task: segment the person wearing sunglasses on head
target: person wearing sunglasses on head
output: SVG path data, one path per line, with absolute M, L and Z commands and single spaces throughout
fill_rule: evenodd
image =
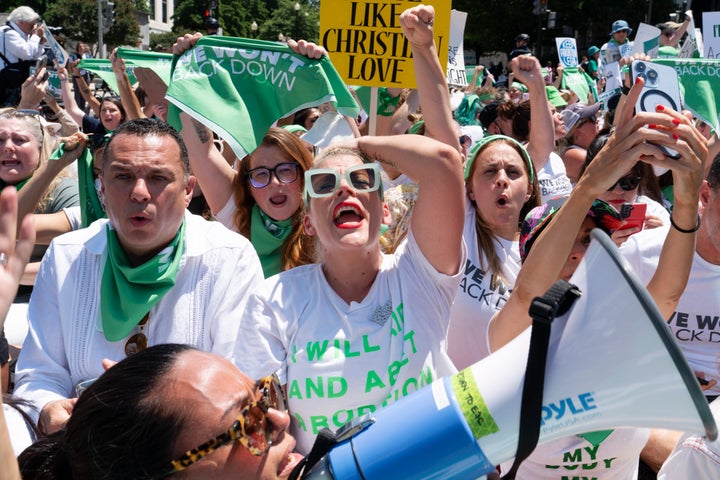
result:
M 296 440 L 286 431 L 290 422 L 282 391 L 276 377 L 267 377 L 254 382 L 226 359 L 181 344 L 161 344 L 149 348 L 114 365 L 81 393 L 72 416 L 64 429 L 35 443 L 18 457 L 23 478 L 43 480 L 78 479 L 159 479 L 163 478 L 267 480 L 287 478 L 301 456 L 293 451 Z
M 641 227 L 621 227 L 612 233 L 611 237 L 618 246 L 627 240 L 629 236 L 638 232 L 643 229 L 657 228 L 670 223 L 670 214 L 659 201 L 661 197 L 659 185 L 652 166 L 639 161 L 606 191 L 597 197 L 613 206 L 619 212 L 623 211 L 623 204 L 634 204 L 641 203 L 647 205 L 645 218 Z M 581 178 L 588 166 L 610 138 L 610 134 L 601 134 L 589 145 L 585 164 L 580 174 Z
M 236 361 L 241 370 L 257 377 L 277 372 L 288 393 L 290 410 L 294 420 L 292 432 L 298 440 L 298 451 L 307 453 L 321 427 L 336 429 L 346 422 L 405 396 L 454 369 L 444 349 L 449 309 L 458 285 L 465 255 L 461 237 L 464 203 L 459 150 L 421 135 L 362 137 L 324 150 L 305 174 L 305 230 L 317 240 L 318 261 L 314 264 L 298 267 L 268 279 L 253 294 L 241 322 Z M 382 255 L 379 243 L 381 225 L 389 220 L 389 211 L 383 200 L 380 166 L 389 163 L 417 182 L 419 189 L 407 239 L 393 255 Z
M 214 146 L 212 131 L 183 112 L 180 116 L 183 126 L 181 134 L 189 149 L 191 166 L 197 178 L 206 200 L 216 219 L 228 228 L 249 238 L 260 258 L 265 277 L 269 277 L 287 269 L 313 262 L 313 241 L 303 232 L 302 221 L 305 211 L 302 199 L 305 172 L 313 161 L 305 143 L 292 133 L 284 129 L 275 127 L 270 128 L 257 148 L 245 158 L 236 160 L 236 170 L 231 166 Z M 289 40 L 287 44 L 297 52 L 305 54 L 311 58 L 319 58 L 325 53 L 325 49 L 309 42 Z M 179 39 L 173 47 L 173 52 L 178 55 L 193 47 L 201 35 L 197 33 Z
M 54 239 L 42 261 L 28 311 L 29 329 L 17 365 L 15 394 L 33 402 L 39 413 L 39 425 L 45 433 L 51 433 L 62 427 L 72 412 L 77 385 L 100 375 L 104 358 L 116 361 L 155 343 L 183 342 L 232 360 L 239 322 L 236 312 L 244 310 L 249 293 L 262 278 L 260 263 L 254 250 L 246 238 L 186 211 L 196 180 L 190 173 L 187 151 L 178 132 L 167 123 L 151 119 L 137 119 L 123 123 L 109 139 L 101 156 L 100 182 L 108 219 L 98 219 L 87 227 Z
M 55 145 L 55 141 L 40 114 L 33 110 L 17 110 L 12 108 L 0 111 L 0 189 L 12 184 L 19 191 L 21 218 L 27 213 L 56 214 L 60 217 L 60 224 L 69 228 L 69 221 L 64 212 L 80 204 L 77 180 L 70 170 L 65 167 L 77 157 L 73 155 L 64 157 L 62 162 L 50 160 Z M 27 266 L 9 316 L 8 333 L 12 345 L 18 347 L 22 342 L 22 337 L 25 331 L 27 306 L 32 292 L 40 262 L 47 248 L 46 244 L 37 244 L 34 249 L 30 262 Z M 8 390 L 8 342 L 3 332 L 0 332 L 0 366 L 2 366 L 2 382 L 0 390 L 4 392 Z

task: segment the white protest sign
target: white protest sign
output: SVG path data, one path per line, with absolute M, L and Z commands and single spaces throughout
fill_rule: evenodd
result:
M 690 18 L 690 21 L 687 30 L 687 35 L 678 54 L 678 58 L 692 58 L 696 51 L 702 58 L 703 52 L 700 29 L 696 29 L 691 9 L 684 13 Z
M 57 61 L 60 66 L 64 66 L 68 58 L 68 54 L 67 53 L 62 46 L 58 43 L 45 23 L 43 21 L 43 28 L 45 37 L 48 45 L 51 49 Z
M 622 88 L 622 78 L 620 74 L 620 67 L 619 62 L 613 62 L 609 64 L 603 65 L 604 73 L 604 77 L 606 78 L 606 82 L 605 91 L 610 91 Z
M 659 48 L 659 41 L 661 34 L 660 29 L 652 25 L 641 23 L 640 22 L 637 33 L 633 42 L 632 54 L 644 53 L 653 58 L 657 57 Z
M 559 62 L 566 68 L 578 67 L 578 58 L 576 42 L 575 38 L 567 37 L 557 37 L 555 38 L 558 54 Z
M 467 86 L 468 83 L 465 68 L 463 38 L 468 13 L 454 10 L 451 10 L 450 27 L 450 31 L 448 47 L 448 56 L 446 76 L 448 85 L 461 86 Z
M 704 54 L 704 58 L 720 58 L 720 12 L 703 12 L 703 30 Z

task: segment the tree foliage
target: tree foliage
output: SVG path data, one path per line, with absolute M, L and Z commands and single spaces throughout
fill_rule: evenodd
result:
M 278 40 L 279 33 L 289 37 L 295 36 L 313 41 L 318 41 L 319 4 L 315 1 L 299 0 L 247 0 L 242 2 L 218 2 L 217 17 L 224 35 L 263 39 L 264 40 Z M 173 16 L 173 32 L 196 31 L 204 32 L 204 15 L 210 0 L 177 0 L 175 7 L 175 12 Z M 257 30 L 253 32 L 251 27 L 254 21 L 257 25 Z M 296 11 L 293 6 L 297 3 L 301 8 Z
M 498 51 L 508 53 L 514 46 L 514 37 L 520 33 L 528 33 L 531 37 L 531 44 L 536 44 L 539 35 L 543 46 L 542 60 L 557 62 L 557 57 L 554 42 L 555 37 L 575 37 L 581 52 L 591 45 L 599 46 L 608 41 L 610 28 L 613 20 L 624 19 L 636 30 L 640 22 L 654 24 L 669 20 L 668 14 L 676 10 L 672 0 L 608 0 L 548 0 L 547 7 L 556 13 L 556 24 L 554 28 L 548 28 L 548 14 L 538 16 L 533 13 L 533 0 L 487 0 L 480 2 L 473 0 L 453 0 L 453 9 L 468 12 L 464 41 L 465 50 L 472 49 L 479 54 Z M 653 9 L 649 13 L 650 3 Z
M 98 5 L 97 0 L 55 0 L 45 8 L 38 6 L 34 7 L 49 26 L 62 27 L 62 33 L 57 35 L 59 40 L 66 39 L 84 42 L 93 45 L 98 42 Z M 114 0 L 115 6 L 115 23 L 104 35 L 104 41 L 109 47 L 119 45 L 135 45 L 139 35 L 139 27 L 135 13 L 138 8 L 147 10 L 147 3 L 143 0 Z

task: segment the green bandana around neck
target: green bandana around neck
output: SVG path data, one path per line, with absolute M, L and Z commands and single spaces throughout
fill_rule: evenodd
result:
M 170 244 L 151 259 L 138 267 L 132 267 L 119 242 L 116 232 L 107 224 L 106 228 L 107 242 L 107 258 L 102 278 L 100 294 L 101 314 L 104 336 L 109 341 L 118 341 L 128 336 L 151 308 L 174 286 L 184 248 L 185 220 Z
M 280 272 L 282 268 L 282 246 L 292 229 L 292 218 L 282 221 L 275 221 L 269 217 L 255 204 L 252 209 L 251 216 L 251 221 L 250 240 L 260 259 L 265 279 Z
M 32 176 L 29 177 L 16 184 L 9 184 L 1 180 L 0 181 L 0 191 L 6 187 L 7 186 L 15 186 L 17 191 L 20 191 L 23 186 L 29 181 Z
M 106 214 L 95 188 L 93 170 L 93 157 L 87 146 L 77 160 L 78 178 L 81 212 L 82 226 L 86 227 L 99 218 L 106 218 Z M 58 160 L 63 156 L 65 143 L 63 143 L 50 155 L 50 160 Z

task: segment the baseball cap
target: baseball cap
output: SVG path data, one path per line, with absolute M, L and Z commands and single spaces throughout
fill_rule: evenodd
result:
M 565 108 L 561 113 L 566 130 L 569 134 L 572 128 L 579 124 L 583 120 L 591 118 L 595 116 L 601 107 L 601 103 L 596 103 L 591 105 L 587 105 L 577 102 Z

